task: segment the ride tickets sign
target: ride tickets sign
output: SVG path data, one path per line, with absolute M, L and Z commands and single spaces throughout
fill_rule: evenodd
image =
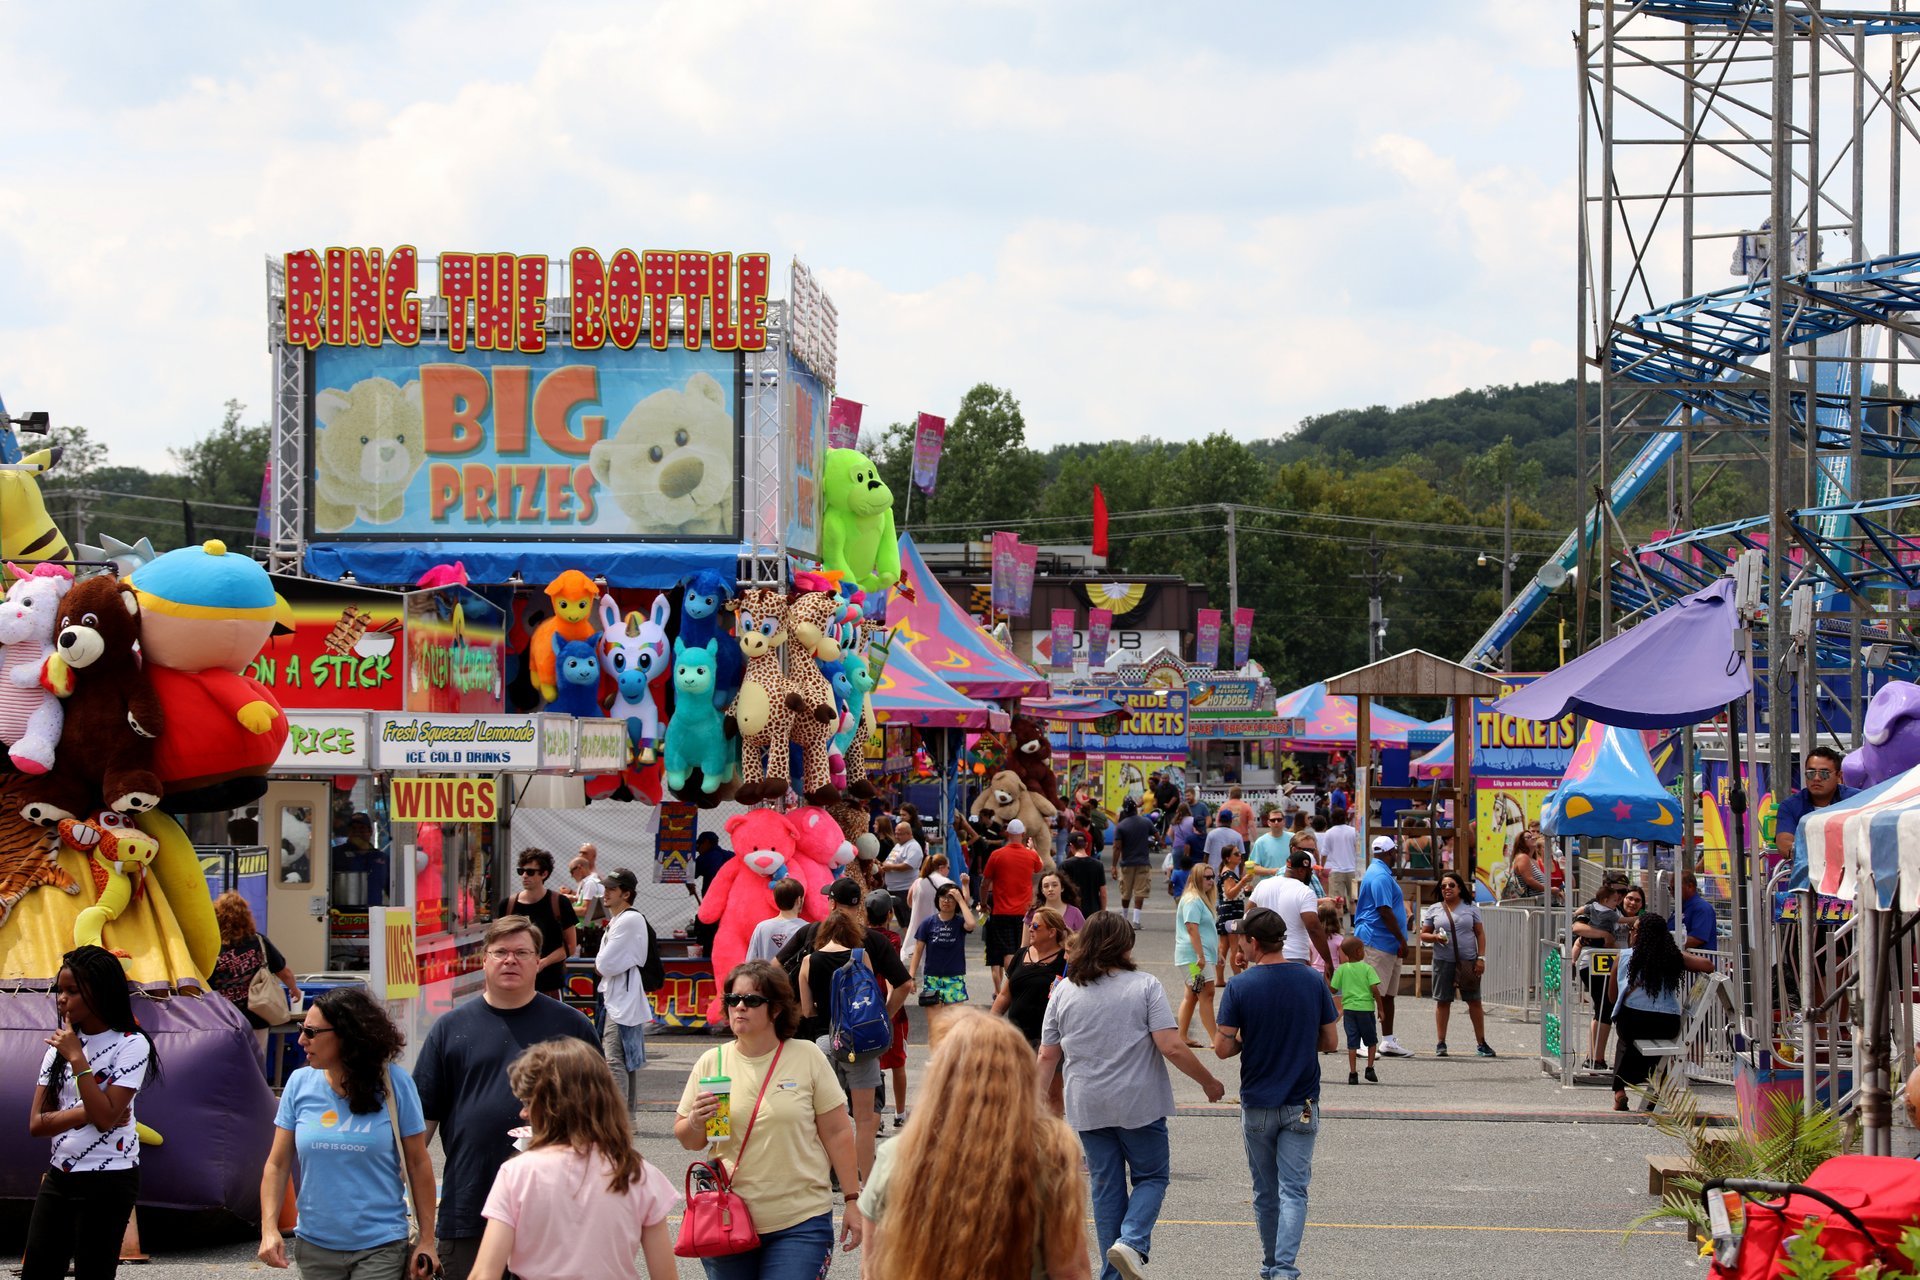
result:
M 506 254 L 443 253 L 438 261 L 440 297 L 426 312 L 414 294 L 420 259 L 406 245 L 388 255 L 365 248 L 288 253 L 280 333 L 286 345 L 310 352 L 306 391 L 308 428 L 307 533 L 313 540 L 519 540 L 539 536 L 721 541 L 739 537 L 744 409 L 742 353 L 765 349 L 766 256 L 621 250 L 605 260 L 592 250 L 575 250 L 567 305 L 549 320 L 547 258 Z

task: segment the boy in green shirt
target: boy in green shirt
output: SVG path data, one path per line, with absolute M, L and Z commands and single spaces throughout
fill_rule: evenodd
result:
M 1357 1085 L 1360 1081 L 1358 1070 L 1358 1049 L 1364 1043 L 1367 1050 L 1366 1080 L 1370 1083 L 1378 1083 L 1375 1065 L 1378 1041 L 1375 1012 L 1377 998 L 1380 992 L 1378 973 L 1363 960 L 1365 945 L 1358 936 L 1349 936 L 1340 947 L 1344 962 L 1333 971 L 1330 984 L 1342 1016 L 1346 1036 L 1349 1062 L 1348 1085 Z

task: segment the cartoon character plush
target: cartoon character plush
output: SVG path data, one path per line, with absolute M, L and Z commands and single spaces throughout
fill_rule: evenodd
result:
M 42 685 L 65 700 L 64 724 L 57 752 L 62 767 L 34 780 L 21 811 L 32 821 L 48 826 L 99 807 L 93 797 L 103 797 L 107 808 L 127 814 L 157 808 L 164 790 L 154 768 L 154 744 L 167 727 L 164 714 L 136 648 L 140 633 L 140 607 L 132 586 L 105 574 L 77 582 L 63 600 L 53 653 L 42 666 Z
M 314 399 L 314 414 L 320 425 L 314 447 L 315 529 L 322 532 L 342 531 L 357 521 L 378 525 L 394 524 L 404 513 L 406 489 L 425 461 L 420 382 L 410 381 L 403 387 L 382 376 L 360 381 L 347 390 L 323 388 Z
M 1009 766 L 1019 777 L 1028 790 L 1044 798 L 1056 811 L 1060 804 L 1057 778 L 1052 766 L 1051 745 L 1044 724 L 1026 716 L 1015 716 L 1011 721 L 1008 757 Z
M 559 682 L 558 696 L 547 705 L 551 711 L 578 717 L 596 717 L 600 715 L 599 688 L 601 669 L 598 647 L 592 640 L 564 640 L 555 632 L 552 636 Z
M 1920 685 L 1905 681 L 1890 681 L 1874 694 L 1862 719 L 1862 745 L 1846 756 L 1842 764 L 1842 779 L 1849 787 L 1866 788 L 1920 765 Z
M 80 913 L 74 925 L 74 946 L 101 946 L 103 926 L 118 918 L 144 887 L 146 873 L 159 851 L 159 840 L 141 831 L 126 815 L 109 810 L 96 813 L 85 819 L 65 818 L 56 825 L 61 845 L 87 858 L 97 897 L 95 902 Z M 114 948 L 114 954 L 127 959 L 130 953 Z
M 735 604 L 736 639 L 746 661 L 741 688 L 734 704 L 734 715 L 740 738 L 740 784 L 735 797 L 743 804 L 784 796 L 789 784 L 787 756 L 794 714 L 787 703 L 788 679 L 780 658 L 788 637 L 786 626 L 788 600 L 784 593 L 762 588 L 748 589 Z
M 810 804 L 827 805 L 839 800 L 839 790 L 833 785 L 830 760 L 832 740 L 839 727 L 839 713 L 835 705 L 832 687 L 820 668 L 821 661 L 838 662 L 842 652 L 828 630 L 838 608 L 837 598 L 829 591 L 805 591 L 794 596 L 785 614 L 791 645 L 815 661 L 800 660 L 790 664 L 784 702 L 792 717 L 789 738 L 801 748 L 803 768 L 802 794 Z
M 25 455 L 16 463 L 0 472 L 0 557 L 9 560 L 68 560 L 73 554 L 67 541 L 47 511 L 36 478 L 57 465 L 64 452 L 58 446 Z
M 140 640 L 144 669 L 169 731 L 154 744 L 154 768 L 163 786 L 167 811 L 175 813 L 225 811 L 242 806 L 266 793 L 266 779 L 290 731 L 275 694 L 245 672 L 289 611 L 262 565 L 248 557 L 229 553 L 221 540 L 170 551 L 135 570 L 129 580 L 140 609 Z
M 1044 835 L 1058 810 L 1043 797 L 1029 791 L 1013 771 L 1004 770 L 995 774 L 976 799 L 970 815 L 975 826 L 998 836 L 1009 821 L 1018 818 L 1023 824 L 1032 842 L 1044 844 Z
M 608 714 L 611 718 L 626 721 L 632 757 L 642 764 L 653 764 L 661 736 L 659 710 L 651 685 L 668 671 L 668 640 L 665 628 L 670 616 L 670 602 L 663 593 L 655 598 L 647 616 L 633 611 L 622 620 L 611 597 L 602 600 L 600 610 L 602 630 L 599 640 L 602 669 L 613 677 L 616 693 Z
M 689 646 L 683 637 L 674 641 L 673 683 L 675 692 L 675 713 L 667 725 L 665 739 L 665 777 L 668 787 L 677 792 L 687 785 L 693 769 L 701 772 L 700 792 L 711 796 L 735 775 L 735 764 L 731 741 L 725 735 L 720 711 L 712 703 L 712 688 L 717 672 L 717 653 L 724 645 L 717 635 L 702 646 Z
M 788 811 L 784 817 L 794 833 L 797 850 L 788 870 L 806 888 L 801 907 L 801 917 L 811 920 L 824 919 L 829 905 L 820 890 L 832 881 L 857 856 L 855 847 L 831 812 L 821 807 L 805 806 Z
M 73 584 L 73 574 L 64 566 L 44 562 L 28 570 L 15 565 L 6 566 L 19 578 L 8 590 L 0 610 L 0 684 L 0 741 L 8 745 L 11 762 L 23 773 L 42 774 L 52 768 L 64 718 L 63 704 L 39 685 L 41 664 L 51 651 L 62 600 Z
M 728 535 L 734 532 L 734 443 L 736 435 L 730 395 L 709 373 L 694 373 L 683 390 L 662 389 L 637 403 L 615 432 L 592 445 L 588 463 L 596 481 L 628 519 L 630 534 Z
M 795 834 L 785 818 L 772 810 L 756 809 L 730 817 L 724 825 L 735 854 L 715 876 L 696 914 L 702 923 L 719 926 L 710 950 L 714 973 L 723 977 L 744 960 L 754 927 L 778 913 L 769 884 L 774 876 L 793 861 L 796 851 Z M 724 1025 L 724 1012 L 718 985 L 706 1011 L 710 1025 Z
M 882 595 L 899 580 L 901 571 L 893 511 L 893 495 L 872 462 L 856 450 L 831 448 L 826 455 L 822 489 L 821 558 L 826 569 L 839 571 L 865 592 Z
M 567 570 L 552 579 L 544 589 L 554 609 L 553 616 L 540 623 L 532 634 L 528 654 L 529 668 L 533 685 L 546 703 L 558 697 L 555 634 L 564 640 L 592 640 L 595 632 L 593 617 L 594 603 L 601 593 L 599 587 L 579 570 Z
M 732 703 L 740 687 L 745 663 L 741 650 L 724 628 L 724 617 L 734 593 L 734 585 L 718 573 L 703 570 L 692 575 L 684 585 L 679 638 L 692 647 L 704 646 L 711 640 L 718 640 L 716 678 L 712 697 L 715 707 L 723 711 Z

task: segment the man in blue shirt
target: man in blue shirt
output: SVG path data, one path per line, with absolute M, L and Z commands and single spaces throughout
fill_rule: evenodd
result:
M 1237 935 L 1249 968 L 1229 981 L 1219 1011 L 1213 1047 L 1220 1058 L 1243 1055 L 1240 1092 L 1243 1115 L 1243 1139 L 1254 1187 L 1253 1203 L 1263 1251 L 1262 1276 L 1295 1280 L 1301 1274 L 1295 1262 L 1305 1227 L 1312 1157 L 1320 1121 L 1320 1073 L 1317 1054 L 1334 1051 L 1339 1017 L 1325 983 L 1310 966 L 1284 962 L 1282 954 L 1287 925 L 1278 912 L 1254 906 L 1247 911 Z
M 1377 1051 L 1383 1056 L 1406 1057 L 1413 1056 L 1394 1036 L 1395 1003 L 1399 982 L 1401 955 L 1407 943 L 1406 929 L 1408 918 L 1405 898 L 1393 871 L 1398 851 L 1392 836 L 1376 836 L 1371 847 L 1372 855 L 1356 896 L 1354 931 L 1365 947 L 1364 959 L 1379 974 L 1381 994 L 1378 998 L 1380 1040 Z
M 1801 821 L 1808 813 L 1854 796 L 1857 790 L 1839 783 L 1841 758 L 1837 750 L 1820 745 L 1810 751 L 1803 765 L 1803 788 L 1782 801 L 1777 810 L 1775 844 L 1777 852 L 1794 866 L 1788 888 L 1801 891 L 1810 888 L 1807 857 L 1797 846 L 1797 832 Z
M 1685 935 L 1683 946 L 1688 949 L 1716 949 L 1718 940 L 1718 928 L 1717 917 L 1712 905 L 1699 895 L 1696 878 L 1691 871 L 1682 876 L 1682 898 L 1681 909 L 1683 930 Z

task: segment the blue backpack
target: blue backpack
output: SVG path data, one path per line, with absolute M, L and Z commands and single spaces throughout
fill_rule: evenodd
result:
M 831 987 L 830 1042 L 835 1056 L 849 1062 L 877 1056 L 892 1044 L 892 1028 L 876 976 L 862 948 L 853 948 L 848 959 L 832 976 Z

